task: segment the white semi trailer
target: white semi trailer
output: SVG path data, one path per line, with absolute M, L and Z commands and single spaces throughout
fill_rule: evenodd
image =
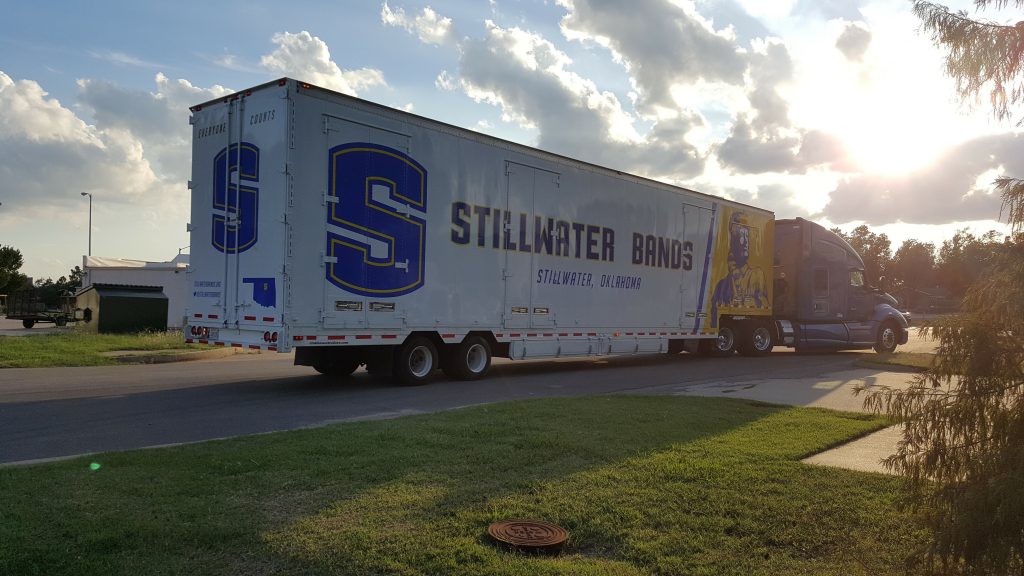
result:
M 390 370 L 401 383 L 420 383 L 439 367 L 452 377 L 470 379 L 486 374 L 493 355 L 516 359 L 705 350 L 714 353 L 764 354 L 776 344 L 814 345 L 801 337 L 799 320 L 772 316 L 774 216 L 769 211 L 654 181 L 487 136 L 285 78 L 192 108 L 193 142 L 190 289 L 187 341 L 296 353 L 295 362 L 326 374 L 347 375 L 364 363 L 369 370 Z M 906 339 L 906 321 L 897 312 L 895 339 Z M 837 246 L 860 258 L 839 238 Z M 836 321 L 826 305 L 825 323 Z M 817 226 L 797 219 L 796 228 Z M 791 304 L 797 285 L 786 292 Z

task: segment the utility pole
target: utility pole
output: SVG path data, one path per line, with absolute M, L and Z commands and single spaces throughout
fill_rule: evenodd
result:
M 88 196 L 89 200 L 89 210 L 88 247 L 88 251 L 87 255 L 91 257 L 91 246 L 92 224 L 92 201 L 93 197 L 91 193 L 87 192 L 81 192 L 81 196 Z

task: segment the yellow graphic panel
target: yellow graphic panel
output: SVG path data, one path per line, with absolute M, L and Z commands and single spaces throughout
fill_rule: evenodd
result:
M 712 328 L 718 326 L 718 318 L 722 315 L 771 315 L 771 287 L 773 259 L 774 221 L 772 215 L 753 212 L 742 207 L 724 206 L 719 209 L 711 270 L 711 288 L 707 308 Z

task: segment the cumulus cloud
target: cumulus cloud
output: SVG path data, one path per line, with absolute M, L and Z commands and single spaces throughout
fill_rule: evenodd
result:
M 48 96 L 39 84 L 30 80 L 17 81 L 0 71 L 0 185 L 5 196 L 25 209 L 57 206 L 80 201 L 79 191 L 101 192 L 105 204 L 144 204 L 155 210 L 173 209 L 184 214 L 188 204 L 185 182 L 189 179 L 191 128 L 188 123 L 189 106 L 219 97 L 231 92 L 223 86 L 200 88 L 183 79 L 172 80 L 160 72 L 155 77 L 155 88 L 150 91 L 129 89 L 105 80 L 79 79 L 77 107 L 67 106 Z M 306 31 L 295 34 L 285 32 L 272 37 L 276 48 L 260 61 L 267 71 L 293 75 L 329 88 L 354 94 L 357 90 L 385 84 L 382 73 L 372 69 L 344 70 L 331 60 L 326 44 Z
M 838 136 L 819 130 L 813 129 L 802 132 L 801 144 L 797 154 L 798 163 L 803 167 L 826 166 L 840 172 L 848 172 L 854 169 L 848 158 L 849 152 L 842 140 Z
M 160 181 L 143 154 L 143 146 L 128 130 L 117 127 L 100 128 L 87 124 L 55 99 L 50 98 L 38 83 L 30 80 L 16 81 L 0 71 L 0 182 L 5 196 L 24 206 L 60 206 L 80 201 L 79 191 L 103 190 L 111 202 L 135 202 Z
M 743 188 L 728 187 L 718 191 L 720 194 L 739 202 L 752 205 L 769 210 L 775 213 L 776 218 L 791 218 L 800 216 L 805 217 L 812 215 L 807 209 L 795 200 L 793 191 L 785 184 L 778 182 L 756 184 L 749 189 Z
M 795 201 L 793 193 L 789 188 L 781 184 L 770 184 L 759 186 L 757 190 L 754 203 L 758 206 L 766 208 L 775 212 L 776 218 L 790 218 L 809 215 L 807 209 L 802 205 Z
M 845 152 L 838 138 L 816 130 L 807 130 L 792 125 L 789 115 L 789 103 L 779 92 L 779 86 L 790 81 L 793 75 L 793 63 L 787 48 L 780 40 L 756 41 L 749 55 L 749 90 L 747 96 L 753 117 L 743 113 L 738 114 L 728 137 L 714 148 L 722 165 L 740 173 L 758 174 L 767 172 L 802 173 L 812 167 L 822 165 L 835 169 L 844 166 Z
M 435 79 L 435 85 L 438 89 L 446 91 L 454 91 L 458 89 L 458 81 L 446 70 L 442 70 Z
M 183 79 L 173 81 L 159 72 L 155 78 L 155 91 L 128 90 L 111 82 L 85 79 L 79 80 L 79 103 L 90 113 L 98 129 L 118 129 L 132 134 L 144 148 L 146 157 L 163 181 L 181 184 L 187 181 L 189 175 L 191 131 L 188 121 L 190 106 L 222 96 L 230 92 L 227 88 L 217 85 L 207 89 L 200 88 Z
M 750 122 L 741 115 L 735 122 L 728 138 L 717 146 L 718 159 L 724 165 L 744 173 L 787 172 L 797 169 L 797 155 L 800 145 L 800 139 L 796 136 L 774 133 L 770 131 L 764 134 L 757 134 Z
M 77 237 L 87 225 L 80 191 L 96 194 L 94 229 L 98 251 L 116 249 L 109 253 L 124 257 L 165 258 L 166 243 L 188 244 L 183 222 L 188 218 L 191 132 L 188 107 L 231 93 L 221 85 L 203 89 L 183 79 L 173 80 L 161 73 L 155 75 L 155 86 L 149 90 L 130 89 L 112 82 L 80 78 L 75 102 L 62 102 L 49 96 L 40 84 L 29 79 L 15 80 L 0 70 L 0 195 L 4 199 L 3 228 L 36 239 L 23 251 L 36 270 L 47 269 L 46 274 L 55 274 L 73 264 Z M 345 93 L 385 84 L 382 73 L 373 69 L 344 70 L 332 61 L 325 43 L 306 32 L 274 35 L 275 49 L 261 60 L 264 71 L 293 75 Z M 34 227 L 40 218 L 52 218 L 54 214 L 61 214 L 61 227 L 37 239 Z M 126 65 L 143 66 L 156 65 L 123 55 L 94 55 Z M 134 238 L 130 245 L 122 242 L 127 237 Z
M 790 127 L 790 106 L 776 89 L 778 85 L 791 79 L 793 75 L 793 61 L 784 45 L 777 41 L 765 42 L 755 43 L 755 50 L 750 55 L 750 86 L 748 97 L 753 114 L 753 119 L 744 114 L 738 114 L 727 138 L 716 147 L 719 161 L 725 166 L 744 173 L 785 172 L 803 169 L 798 159 L 801 143 L 800 133 Z
M 1001 197 L 990 188 L 986 175 L 1007 174 L 1024 174 L 1024 136 L 1017 134 L 1001 134 L 981 137 L 962 143 L 946 153 L 931 166 L 903 176 L 862 175 L 845 179 L 831 194 L 830 201 L 821 214 L 833 222 L 863 221 L 870 225 L 880 225 L 898 222 L 918 224 L 941 224 L 951 220 L 964 221 L 995 219 L 1000 213 Z
M 789 104 L 778 92 L 778 86 L 791 80 L 793 73 L 793 63 L 786 47 L 780 40 L 755 41 L 752 52 L 748 56 L 751 85 L 749 100 L 751 106 L 756 113 L 753 123 L 755 129 L 762 131 L 789 127 L 790 122 L 788 112 Z
M 738 43 L 744 46 L 754 39 L 770 37 L 774 35 L 768 27 L 760 20 L 752 15 L 736 0 L 698 0 L 696 6 L 705 17 L 712 22 L 719 23 L 727 23 L 727 27 L 735 36 Z
M 641 97 L 639 103 L 640 107 L 657 106 L 676 108 L 671 89 L 677 84 L 691 84 L 701 80 L 709 82 L 742 85 L 746 64 L 731 30 L 716 30 L 711 21 L 701 16 L 691 4 L 678 5 L 660 0 L 637 0 L 633 2 L 618 2 L 603 0 L 558 0 L 567 11 L 561 22 L 562 33 L 569 39 L 593 41 L 611 50 L 615 58 L 627 66 Z
M 704 91 L 711 85 L 725 86 L 744 95 L 749 109 L 730 110 L 735 119 L 727 139 L 713 148 L 724 167 L 743 173 L 785 172 L 800 173 L 817 164 L 838 163 L 842 156 L 828 156 L 836 149 L 834 145 L 819 147 L 823 142 L 820 134 L 814 134 L 815 141 L 806 144 L 802 141 L 809 132 L 791 124 L 787 102 L 778 89 L 793 78 L 794 66 L 786 45 L 780 40 L 768 37 L 768 31 L 733 1 L 674 4 L 658 0 L 643 0 L 640 4 L 608 2 L 599 0 L 559 0 L 567 12 L 560 25 L 566 38 L 592 41 L 610 49 L 615 57 L 625 64 L 640 95 L 638 110 L 649 111 L 655 106 L 683 111 L 679 87 L 700 83 Z M 740 47 L 734 28 L 716 29 L 714 21 L 698 12 L 698 8 L 729 22 L 739 22 L 746 34 L 760 33 Z
M 457 43 L 460 60 L 457 75 L 444 70 L 436 77 L 435 86 L 446 91 L 460 89 L 473 99 L 500 107 L 503 119 L 537 131 L 539 148 L 651 176 L 677 179 L 695 175 L 702 169 L 704 158 L 685 138 L 688 133 L 704 121 L 699 114 L 679 111 L 663 114 L 642 136 L 636 129 L 637 118 L 625 111 L 616 94 L 600 90 L 594 82 L 573 72 L 571 58 L 541 35 L 515 27 L 505 28 L 487 20 L 484 38 L 466 39 Z M 433 43 L 432 36 L 421 33 L 414 20 L 385 4 L 381 17 L 385 23 L 403 27 L 426 43 Z M 445 28 L 450 31 L 450 19 L 425 11 L 419 16 L 430 22 L 449 22 Z M 452 33 L 445 32 L 446 41 L 452 40 Z
M 870 44 L 872 37 L 870 31 L 859 25 L 854 23 L 849 23 L 844 29 L 842 33 L 837 40 L 835 46 L 849 60 L 853 62 L 861 62 Z
M 381 8 L 381 19 L 384 24 L 390 26 L 400 27 L 411 33 L 415 33 L 422 43 L 437 45 L 442 45 L 454 42 L 455 36 L 450 18 L 441 16 L 428 6 L 423 9 L 420 13 L 413 17 L 408 16 L 403 8 L 392 9 L 386 1 Z
M 841 19 L 852 21 L 863 19 L 859 8 L 867 2 L 863 0 L 798 0 L 791 12 L 795 14 L 818 16 L 826 20 Z
M 261 66 L 268 71 L 297 78 L 325 88 L 352 95 L 358 95 L 356 91 L 377 86 L 387 86 L 383 74 L 380 70 L 369 68 L 362 68 L 355 70 L 343 70 L 332 60 L 327 44 L 322 40 L 306 31 L 296 33 L 287 32 L 275 34 L 271 41 L 278 46 L 273 52 L 261 58 Z
M 467 95 L 500 106 L 506 118 L 537 129 L 539 147 L 559 153 L 582 158 L 588 161 L 659 177 L 682 178 L 698 174 L 703 166 L 703 159 L 695 148 L 685 140 L 685 135 L 703 121 L 699 116 L 682 114 L 659 120 L 644 137 L 634 129 L 635 119 L 625 111 L 614 93 L 600 91 L 594 83 L 571 71 L 571 59 L 540 35 L 516 28 L 503 28 L 487 21 L 487 36 L 483 39 L 466 40 L 460 46 L 460 82 Z

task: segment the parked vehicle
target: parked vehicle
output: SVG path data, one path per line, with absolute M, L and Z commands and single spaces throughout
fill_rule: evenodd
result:
M 863 286 L 863 262 L 843 239 L 804 219 L 776 221 L 770 211 L 609 169 L 459 128 L 286 78 L 192 107 L 193 141 L 190 292 L 186 340 L 296 353 L 295 362 L 326 374 L 347 375 L 364 363 L 372 372 L 390 370 L 401 383 L 422 383 L 438 366 L 453 378 L 472 379 L 485 375 L 494 355 L 516 359 L 690 351 L 760 355 L 775 346 L 892 349 L 907 338 L 907 322 L 891 298 Z M 772 290 L 783 293 L 773 306 Z
M 29 329 L 33 327 L 38 323 L 53 323 L 60 327 L 77 320 L 74 302 L 74 298 L 70 296 L 61 296 L 59 302 L 46 302 L 35 289 L 18 290 L 6 297 L 6 319 L 21 320 L 24 328 Z

